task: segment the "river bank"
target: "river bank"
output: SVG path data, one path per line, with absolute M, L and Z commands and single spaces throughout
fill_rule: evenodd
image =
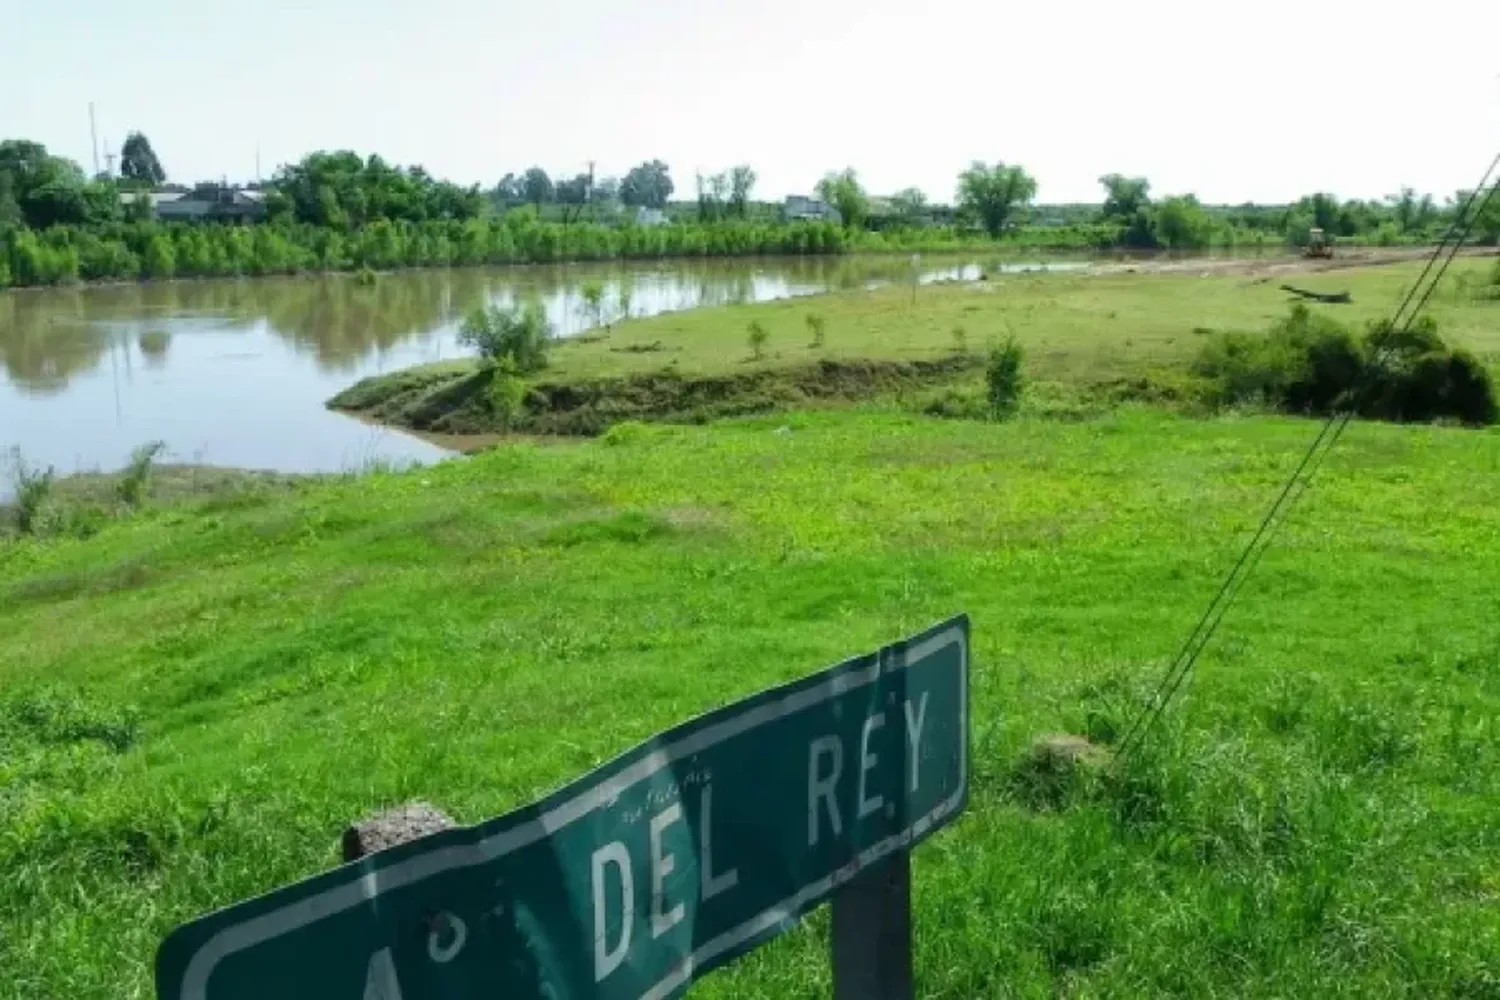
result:
M 1190 364 L 1214 333 L 1262 331 L 1296 300 L 1276 280 L 1297 274 L 1304 290 L 1353 299 L 1330 314 L 1356 329 L 1385 315 L 1418 270 L 1416 255 L 1384 251 L 1356 260 L 1190 261 L 1052 274 L 1010 274 L 987 280 L 953 280 L 917 288 L 892 285 L 756 304 L 715 307 L 612 324 L 608 331 L 557 341 L 547 369 L 531 377 L 518 411 L 497 411 L 490 393 L 492 373 L 474 359 L 458 359 L 369 377 L 331 397 L 330 407 L 395 427 L 434 433 L 489 434 L 511 431 L 595 435 L 621 419 L 700 422 L 722 416 L 897 396 L 915 408 L 942 408 L 944 390 L 976 391 L 988 348 L 1012 340 L 1025 352 L 1025 376 L 1035 385 L 1031 403 L 1052 412 L 1083 411 L 1130 400 L 1196 407 L 1204 397 Z M 1500 340 L 1489 304 L 1465 298 L 1453 284 L 1430 305 L 1449 342 L 1472 351 L 1491 367 L 1500 362 Z M 1480 276 L 1487 262 L 1466 261 L 1453 274 Z M 752 324 L 766 335 L 762 345 L 749 342 Z

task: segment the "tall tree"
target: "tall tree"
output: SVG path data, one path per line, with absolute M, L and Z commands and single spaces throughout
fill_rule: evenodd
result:
M 0 174 L 9 177 L 5 184 L 24 223 L 30 228 L 40 229 L 59 224 L 81 224 L 106 221 L 119 217 L 120 210 L 117 196 L 112 184 L 89 182 L 81 168 L 70 160 L 50 155 L 42 144 L 24 140 L 7 140 L 0 143 Z
M 1135 218 L 1138 212 L 1150 205 L 1150 183 L 1145 177 L 1128 177 L 1113 173 L 1100 177 L 1099 182 L 1105 189 L 1106 196 L 1102 209 L 1103 216 L 1107 219 L 1117 219 L 1128 223 Z
M 856 171 L 851 167 L 844 170 L 827 174 L 817 185 L 817 193 L 820 198 L 838 211 L 845 226 L 852 229 L 860 226 L 868 212 L 869 199 L 858 179 Z
M 513 173 L 507 173 L 497 184 L 493 192 L 493 197 L 496 202 L 503 207 L 507 207 L 524 203 L 526 199 L 522 178 Z
M 730 172 L 730 209 L 733 214 L 742 219 L 747 218 L 750 195 L 757 180 L 756 172 L 748 165 L 740 165 L 732 168 Z
M 522 191 L 526 201 L 535 205 L 539 214 L 541 205 L 552 200 L 554 196 L 554 188 L 551 180 L 545 171 L 539 167 L 532 167 L 525 172 L 522 179 Z
M 1128 177 L 1113 173 L 1098 179 L 1106 194 L 1101 213 L 1105 220 L 1122 223 L 1125 227 L 1120 239 L 1124 246 L 1138 249 L 1156 247 L 1158 243 L 1151 209 L 1150 184 L 1145 177 Z
M 150 186 L 156 186 L 165 182 L 167 175 L 149 141 L 143 133 L 133 131 L 128 134 L 121 150 L 120 173 L 123 178 Z
M 997 162 L 992 166 L 977 160 L 959 176 L 958 203 L 961 209 L 978 217 L 991 236 L 998 236 L 1017 209 L 1024 207 L 1035 197 L 1037 186 L 1035 180 L 1021 167 Z
M 898 216 L 905 222 L 915 221 L 925 211 L 927 204 L 927 198 L 921 190 L 915 187 L 910 187 L 893 194 L 890 200 Z
M 630 170 L 620 183 L 620 199 L 627 206 L 663 209 L 675 189 L 667 165 L 659 160 L 652 160 L 641 164 Z
M 1163 246 L 1173 249 L 1201 249 L 1208 246 L 1212 232 L 1212 222 L 1196 197 L 1190 194 L 1166 198 L 1155 208 L 1155 231 L 1157 239 Z
M 591 184 L 590 176 L 584 172 L 571 178 L 557 181 L 553 189 L 554 200 L 564 207 L 564 223 L 567 224 L 577 218 L 582 212 L 589 199 Z

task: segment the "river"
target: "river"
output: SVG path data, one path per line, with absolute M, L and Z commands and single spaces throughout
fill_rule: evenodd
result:
M 586 283 L 599 282 L 616 311 L 624 291 L 633 317 L 719 304 L 761 301 L 911 278 L 909 258 L 856 257 L 410 271 L 383 275 L 369 288 L 344 275 L 63 288 L 0 293 L 0 462 L 8 466 L 17 449 L 29 466 L 52 466 L 61 474 L 119 469 L 136 446 L 158 439 L 167 445 L 161 461 L 297 472 L 347 471 L 378 463 L 422 463 L 451 454 L 443 445 L 328 411 L 324 401 L 362 377 L 466 353 L 455 341 L 461 315 L 478 304 L 540 300 L 560 336 L 578 333 L 588 325 L 581 291 Z M 976 276 L 978 265 L 961 257 L 921 265 L 922 281 Z M 10 492 L 7 475 L 0 496 Z

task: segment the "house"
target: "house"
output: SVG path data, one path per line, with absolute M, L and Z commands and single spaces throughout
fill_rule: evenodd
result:
M 266 209 L 263 191 L 233 188 L 216 184 L 201 184 L 189 191 L 158 191 L 137 193 L 134 197 L 137 201 L 142 198 L 148 199 L 155 217 L 162 221 L 227 221 L 241 223 L 259 221 L 265 217 Z
M 669 221 L 663 209 L 656 208 L 638 207 L 636 211 L 635 220 L 636 225 L 648 227 L 666 225 Z
M 788 195 L 783 206 L 783 217 L 788 221 L 824 221 L 838 223 L 842 221 L 840 213 L 834 207 L 819 199 L 797 195 Z

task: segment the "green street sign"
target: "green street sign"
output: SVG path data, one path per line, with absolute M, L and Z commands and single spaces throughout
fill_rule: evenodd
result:
M 693 979 L 783 932 L 869 865 L 912 846 L 958 816 L 967 802 L 969 621 L 962 615 L 909 639 L 700 717 L 661 734 L 534 804 L 473 827 L 441 831 L 201 918 L 172 932 L 158 950 L 156 974 L 159 1000 L 464 1000 L 483 997 L 664 998 L 679 995 Z

